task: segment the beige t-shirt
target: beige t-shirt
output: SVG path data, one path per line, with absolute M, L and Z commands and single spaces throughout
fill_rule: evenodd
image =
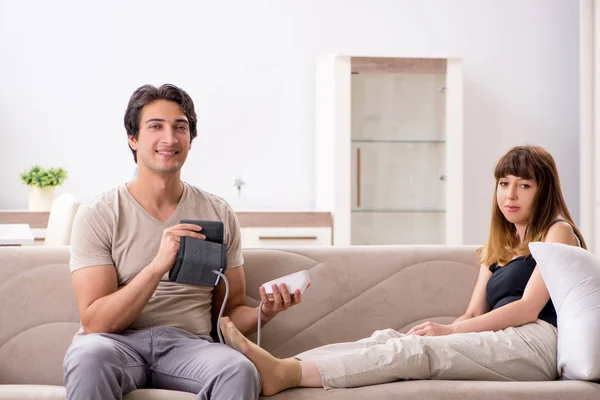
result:
M 241 234 L 237 217 L 225 200 L 190 185 L 184 182 L 183 195 L 173 215 L 166 222 L 161 222 L 149 214 L 133 197 L 125 185 L 113 189 L 80 207 L 74 221 L 72 235 L 70 265 L 71 271 L 97 265 L 114 265 L 117 273 L 119 288 L 125 286 L 145 267 L 152 261 L 158 251 L 164 229 L 179 223 L 181 219 L 211 220 L 219 220 L 224 222 L 224 243 L 228 243 L 227 258 L 227 268 L 234 268 L 242 265 Z M 209 335 L 211 330 L 211 312 L 213 287 L 205 287 L 175 283 L 168 280 L 168 274 L 165 274 L 154 293 L 142 312 L 127 330 L 137 330 L 160 326 L 171 326 L 180 328 L 197 335 Z

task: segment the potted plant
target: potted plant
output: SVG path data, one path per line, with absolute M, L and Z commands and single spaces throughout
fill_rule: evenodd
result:
M 68 175 L 66 170 L 62 168 L 53 168 L 51 167 L 46 169 L 36 164 L 27 171 L 22 173 L 20 177 L 25 184 L 29 186 L 29 211 L 50 211 L 54 198 L 56 186 L 63 184 Z

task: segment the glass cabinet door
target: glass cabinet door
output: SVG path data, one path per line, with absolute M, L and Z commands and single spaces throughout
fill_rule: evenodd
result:
M 351 244 L 444 244 L 445 220 L 445 171 L 446 147 L 444 133 L 444 88 L 445 76 L 441 74 L 385 73 L 352 74 L 352 168 L 351 173 L 352 191 Z
M 352 140 L 415 140 L 419 141 L 438 140 L 444 140 L 445 92 L 445 74 L 401 73 L 361 73 L 352 75 L 351 84 L 351 100 Z
M 444 211 L 445 203 L 445 188 L 444 181 L 445 159 L 445 142 L 352 142 L 352 210 L 364 210 Z
M 445 238 L 445 213 L 431 212 L 422 213 L 418 212 L 359 212 L 353 211 L 351 215 L 351 245 L 387 245 L 410 244 L 444 244 Z

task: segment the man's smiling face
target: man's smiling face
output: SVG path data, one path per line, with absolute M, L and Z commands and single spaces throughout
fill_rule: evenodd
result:
M 129 139 L 130 146 L 137 151 L 138 168 L 145 168 L 160 173 L 169 173 L 179 171 L 183 165 L 191 147 L 189 122 L 184 113 L 176 102 L 165 100 L 156 100 L 144 106 L 141 113 L 139 133 L 137 139 Z

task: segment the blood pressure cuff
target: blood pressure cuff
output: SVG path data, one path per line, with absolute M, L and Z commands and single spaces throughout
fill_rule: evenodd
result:
M 201 233 L 206 236 L 205 240 L 198 239 L 190 237 L 181 237 L 179 251 L 174 266 L 169 272 L 169 280 L 175 282 L 192 285 L 205 286 L 216 286 L 221 278 L 212 271 L 218 271 L 224 273 L 227 265 L 227 244 L 223 244 L 224 230 L 223 222 L 219 221 L 185 220 L 180 220 L 181 223 L 195 224 L 202 227 Z

